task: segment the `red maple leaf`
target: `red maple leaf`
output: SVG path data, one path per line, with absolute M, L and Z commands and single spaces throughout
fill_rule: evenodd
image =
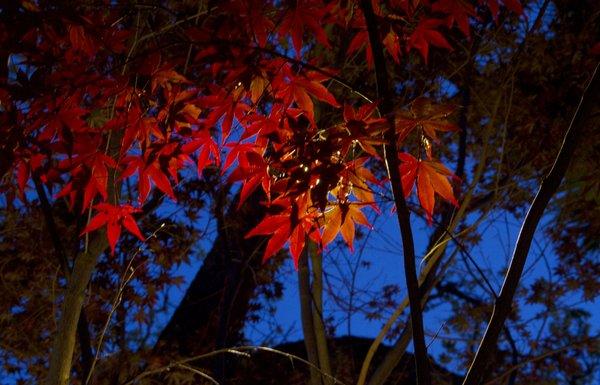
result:
M 353 21 L 354 26 L 359 29 L 358 30 L 350 42 L 347 50 L 347 54 L 351 55 L 358 52 L 364 48 L 366 49 L 366 59 L 368 68 L 371 69 L 373 68 L 373 56 L 372 51 L 369 40 L 369 37 L 364 18 L 360 12 L 356 12 Z
M 452 27 L 456 23 L 458 27 L 463 33 L 465 36 L 470 37 L 470 33 L 469 18 L 471 17 L 475 18 L 477 15 L 473 6 L 464 0 L 437 0 L 432 6 L 432 10 L 436 12 L 441 12 L 447 14 L 448 27 Z
M 94 231 L 106 225 L 106 233 L 109 244 L 111 248 L 111 254 L 114 254 L 116 244 L 120 236 L 122 226 L 141 241 L 145 241 L 144 237 L 141 233 L 134 218 L 132 216 L 133 213 L 140 212 L 141 210 L 130 205 L 117 206 L 107 203 L 100 203 L 92 206 L 99 213 L 91 219 L 86 227 L 81 233 L 81 235 Z
M 175 201 L 176 199 L 170 182 L 164 171 L 167 167 L 159 161 L 158 156 L 151 156 L 152 151 L 148 151 L 144 156 L 126 156 L 122 161 L 126 166 L 125 170 L 121 173 L 121 178 L 124 179 L 132 175 L 137 171 L 138 173 L 138 199 L 139 203 L 145 202 L 151 189 L 152 183 L 160 190 Z M 153 157 L 155 160 L 148 161 Z
M 291 35 L 293 46 L 296 52 L 297 57 L 301 57 L 302 41 L 303 35 L 305 30 L 309 30 L 318 42 L 329 48 L 330 46 L 328 39 L 322 25 L 321 21 L 328 11 L 330 7 L 324 7 L 321 2 L 312 0 L 297 0 L 291 8 L 286 10 L 278 31 L 281 36 Z M 332 6 L 335 3 L 331 2 Z
M 250 147 L 241 147 L 237 152 L 238 165 L 228 178 L 230 182 L 243 181 L 238 207 L 240 207 L 254 190 L 261 185 L 268 197 L 270 193 L 271 178 L 268 171 L 268 165 L 263 156 Z M 234 162 L 232 157 L 229 162 Z
M 15 162 L 14 171 L 17 183 L 18 194 L 21 201 L 25 202 L 26 198 L 25 190 L 27 186 L 27 183 L 32 173 L 39 169 L 46 158 L 46 156 L 42 154 L 38 154 L 34 153 L 30 155 L 28 151 L 24 154 L 15 154 Z
M 449 115 L 455 111 L 456 107 L 449 104 L 435 104 L 429 99 L 423 97 L 419 97 L 412 102 L 409 111 L 399 113 L 395 122 L 396 128 L 400 142 L 412 131 L 416 128 L 421 128 L 425 134 L 431 139 L 436 142 L 438 141 L 436 131 L 444 132 L 455 131 L 459 128 L 453 123 L 448 120 Z
M 436 193 L 444 199 L 456 206 L 458 205 L 448 178 L 453 176 L 452 172 L 439 162 L 431 160 L 418 160 L 410 154 L 406 153 L 401 153 L 398 155 L 401 160 L 400 169 L 401 179 L 403 191 L 406 198 L 410 195 L 416 180 L 417 188 L 417 195 L 421 206 L 424 210 L 426 215 L 427 221 L 431 224 L 434 210 L 435 198 Z
M 297 270 L 299 257 L 305 245 L 306 238 L 308 237 L 318 244 L 321 244 L 321 236 L 316 225 L 316 219 L 319 215 L 315 208 L 310 206 L 310 200 L 308 194 L 304 194 L 297 197 L 293 200 L 287 197 L 284 197 L 274 201 L 271 205 L 282 207 L 283 211 L 273 215 L 267 215 L 256 227 L 246 234 L 245 238 L 261 235 L 271 235 L 264 252 L 263 257 L 264 262 L 274 255 L 285 246 L 286 242 L 289 244 L 289 249 L 293 259 L 295 267 Z
M 340 179 L 337 186 L 329 192 L 341 201 L 346 200 L 349 194 L 353 194 L 356 199 L 362 204 L 370 204 L 374 210 L 378 211 L 377 206 L 375 203 L 373 191 L 367 183 L 379 185 L 380 182 L 365 165 L 369 158 L 367 157 L 361 157 L 345 163 L 344 168 L 338 175 Z
M 50 111 L 39 121 L 39 125 L 42 126 L 40 134 L 38 136 L 38 140 L 43 141 L 51 141 L 56 136 L 62 140 L 72 140 L 72 133 L 79 133 L 87 131 L 89 128 L 82 117 L 89 112 L 77 103 L 81 96 L 77 94 L 62 98 L 58 98 L 56 101 L 52 100 L 39 100 L 45 104 L 48 103 L 47 107 L 34 104 L 31 109 L 31 113 L 39 109 Z
M 113 158 L 98 150 L 101 144 L 100 137 L 88 137 L 82 138 L 75 143 L 72 150 L 74 154 L 63 160 L 58 163 L 58 169 L 67 171 L 73 176 L 72 180 L 57 193 L 56 197 L 70 196 L 71 200 L 71 205 L 73 205 L 77 194 L 77 190 L 83 189 L 83 193 L 82 212 L 87 209 L 96 195 L 100 194 L 105 201 L 108 195 L 107 190 L 109 172 L 109 168 L 117 168 L 117 164 Z
M 243 94 L 243 88 L 239 84 L 233 91 L 229 92 L 222 88 L 214 86 L 210 87 L 212 94 L 200 98 L 199 105 L 204 108 L 211 109 L 203 124 L 208 128 L 214 127 L 221 118 L 223 118 L 221 125 L 222 139 L 223 143 L 229 136 L 234 118 L 241 120 L 252 107 L 241 101 Z
M 356 110 L 349 105 L 344 105 L 343 115 L 345 123 L 343 127 L 346 134 L 342 136 L 342 153 L 346 153 L 352 144 L 358 144 L 367 153 L 378 159 L 379 155 L 373 146 L 385 144 L 383 137 L 383 132 L 387 126 L 386 119 L 372 116 L 377 109 L 377 103 L 364 104 Z
M 267 215 L 256 227 L 246 234 L 245 238 L 248 238 L 259 235 L 271 235 L 271 236 L 266 246 L 263 256 L 263 261 L 267 260 L 278 252 L 283 247 L 290 237 L 291 231 L 291 222 L 289 213 L 282 213 L 284 214 L 271 215 Z
M 275 25 L 269 16 L 274 11 L 269 2 L 265 2 L 262 0 L 237 0 L 224 3 L 224 7 L 227 7 L 232 14 L 238 13 L 246 20 L 244 20 L 250 32 L 253 36 L 260 47 L 264 47 L 268 40 L 269 35 L 273 32 Z
M 160 110 L 157 115 L 156 120 L 163 123 L 168 128 L 166 131 L 167 135 L 164 135 L 164 140 L 169 139 L 169 134 L 174 131 L 189 133 L 192 127 L 199 123 L 199 117 L 202 111 L 198 105 L 197 94 L 198 92 L 194 89 L 179 90 L 178 87 L 173 89 L 165 95 L 165 104 Z
M 282 66 L 281 74 L 273 80 L 273 87 L 277 90 L 276 97 L 283 99 L 284 105 L 289 105 L 294 102 L 304 111 L 311 122 L 314 126 L 314 105 L 309 94 L 314 97 L 335 107 L 340 106 L 333 95 L 321 83 L 329 79 L 328 77 L 315 71 L 309 71 L 296 75 L 292 71 L 289 65 Z
M 116 131 L 125 129 L 120 150 L 122 156 L 131 148 L 133 143 L 137 140 L 140 146 L 144 148 L 151 143 L 152 136 L 164 140 L 165 138 L 163 133 L 158 126 L 155 118 L 145 116 L 137 103 L 133 103 L 126 113 L 120 114 L 106 123 L 104 126 L 104 130 Z
M 215 164 L 220 164 L 220 151 L 219 147 L 207 129 L 204 129 L 193 132 L 192 136 L 192 140 L 182 146 L 182 152 L 189 155 L 199 149 L 199 152 L 197 158 L 197 167 L 198 175 L 201 175 L 203 171 L 208 165 Z
M 431 45 L 452 51 L 453 49 L 445 38 L 436 28 L 444 24 L 444 20 L 434 19 L 421 19 L 417 26 L 408 39 L 407 48 L 409 50 L 413 48 L 419 50 L 426 64 L 427 64 L 428 60 L 429 46 Z

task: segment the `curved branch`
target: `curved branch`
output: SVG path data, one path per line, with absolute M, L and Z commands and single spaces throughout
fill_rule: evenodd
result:
M 485 380 L 487 365 L 496 348 L 497 341 L 506 319 L 510 313 L 514 296 L 521 277 L 536 228 L 550 200 L 558 189 L 579 142 L 587 118 L 591 115 L 600 94 L 600 81 L 597 76 L 598 69 L 597 65 L 582 95 L 573 117 L 565 135 L 563 142 L 551 170 L 544 179 L 533 201 L 522 225 L 508 270 L 498 298 L 495 302 L 493 311 L 483 338 L 478 348 L 477 352 L 464 380 L 463 385 L 477 385 Z
M 320 375 L 329 379 L 334 383 L 342 385 L 346 385 L 338 379 L 321 371 L 316 365 L 300 357 L 277 349 L 261 346 L 240 346 L 233 348 L 226 348 L 217 350 L 204 354 L 172 362 L 165 366 L 155 369 L 144 371 L 132 379 L 125 382 L 121 385 L 132 385 L 136 383 L 140 380 L 147 377 L 169 371 L 173 368 L 196 361 L 224 354 L 229 354 L 248 358 L 252 358 L 250 353 L 257 352 L 264 352 L 285 357 L 291 360 L 300 362 L 317 371 Z

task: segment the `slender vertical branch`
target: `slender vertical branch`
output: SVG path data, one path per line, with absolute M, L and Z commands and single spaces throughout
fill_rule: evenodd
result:
M 536 228 L 550 200 L 557 190 L 565 174 L 571 159 L 580 139 L 586 120 L 592 113 L 597 104 L 600 93 L 600 81 L 597 75 L 598 69 L 597 65 L 582 95 L 564 138 L 558 154 L 550 171 L 543 181 L 526 215 L 517 239 L 509 268 L 505 276 L 501 291 L 494 305 L 493 311 L 483 338 L 478 348 L 477 352 L 464 380 L 463 385 L 477 385 L 485 381 L 487 365 L 496 349 L 498 337 L 508 316 L 511 312 L 513 299 L 521 277 Z
M 316 343 L 312 311 L 310 287 L 310 275 L 308 262 L 309 254 L 309 247 L 305 247 L 304 251 L 300 257 L 298 263 L 298 282 L 301 310 L 301 319 L 305 346 L 307 353 L 307 360 L 311 363 L 310 370 L 311 385 L 322 385 L 317 368 L 319 367 L 319 360 Z
M 426 271 L 422 271 L 419 278 L 421 295 L 425 297 L 428 290 L 423 286 L 423 282 L 428 282 L 435 276 L 449 237 L 446 233 L 451 233 L 456 225 L 461 221 L 465 211 L 459 210 L 458 216 L 456 210 L 445 205 L 441 223 L 437 226 L 436 230 L 431 234 L 427 250 L 435 255 L 426 266 Z M 473 53 L 477 51 L 481 39 L 476 39 L 471 47 L 469 60 L 466 67 L 461 95 L 462 107 L 460 111 L 459 122 L 460 132 L 457 162 L 455 174 L 459 177 L 463 177 L 466 158 L 467 132 L 467 115 L 470 102 L 470 83 L 473 72 Z M 409 341 L 411 330 L 406 327 L 402 335 L 387 354 L 382 364 L 377 367 L 368 385 L 382 384 L 387 378 L 404 353 Z M 388 320 L 370 347 L 364 360 L 361 368 L 357 385 L 364 385 L 368 370 L 377 349 L 390 328 L 408 304 L 406 298 Z M 435 247 L 441 247 L 436 254 Z
M 463 291 L 454 283 L 445 284 L 439 283 L 436 286 L 437 291 L 452 295 L 468 303 L 473 306 L 480 308 L 486 306 L 486 302 Z M 518 365 L 519 353 L 516 343 L 509 328 L 505 325 L 503 328 L 503 333 L 511 348 L 511 361 L 514 366 Z M 514 385 L 516 378 L 516 372 L 512 372 L 506 385 Z
M 313 323 L 317 353 L 319 361 L 319 366 L 322 371 L 330 376 L 332 373 L 330 361 L 324 322 L 323 315 L 323 282 L 322 257 L 314 249 L 314 244 L 309 241 L 305 246 L 311 259 L 313 279 L 311 289 L 311 296 L 313 304 L 312 313 Z M 329 377 L 322 377 L 324 385 L 334 384 Z
M 377 20 L 370 0 L 362 0 L 361 5 L 368 31 L 375 67 L 377 90 L 377 95 L 381 102 L 381 110 L 388 120 L 388 128 L 385 134 L 386 145 L 384 149 L 387 169 L 390 179 L 403 246 L 405 275 L 410 307 L 413 343 L 415 352 L 415 361 L 418 385 L 429 385 L 431 381 L 427 351 L 424 335 L 420 293 L 415 262 L 415 254 L 410 216 L 401 187 L 401 178 L 399 170 L 399 164 L 397 144 L 398 139 L 395 129 L 393 106 L 393 93 L 389 85 L 389 80 L 382 45 L 377 26 Z

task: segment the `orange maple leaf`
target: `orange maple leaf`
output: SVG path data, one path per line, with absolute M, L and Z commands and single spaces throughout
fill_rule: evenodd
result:
M 355 223 L 361 224 L 370 228 L 371 226 L 365 215 L 360 209 L 361 205 L 354 203 L 347 202 L 345 203 L 339 203 L 324 213 L 323 232 L 321 236 L 322 245 L 325 246 L 332 242 L 339 232 L 351 251 L 353 251 L 353 243 L 355 235 Z
M 458 130 L 458 126 L 448 120 L 448 117 L 455 111 L 456 107 L 448 104 L 435 104 L 429 99 L 423 97 L 419 97 L 412 102 L 409 111 L 400 113 L 396 119 L 396 129 L 401 142 L 414 128 L 421 128 L 425 135 L 437 143 L 438 139 L 436 132 L 446 132 Z
M 428 223 L 431 223 L 434 210 L 435 200 L 435 193 L 439 195 L 445 200 L 458 207 L 458 203 L 454 195 L 453 190 L 448 178 L 453 177 L 453 173 L 441 163 L 433 160 L 419 160 L 407 153 L 402 153 L 398 155 L 401 160 L 400 168 L 401 180 L 403 191 L 406 199 L 411 193 L 416 180 L 417 187 L 417 195 L 421 206 L 425 212 Z

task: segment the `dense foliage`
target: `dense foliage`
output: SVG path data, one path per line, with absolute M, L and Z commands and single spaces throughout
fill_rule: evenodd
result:
M 105 335 L 113 352 L 97 370 L 111 374 L 109 382 L 123 383 L 147 369 L 169 363 L 160 357 L 171 343 L 215 323 L 220 334 L 229 326 L 239 341 L 223 337 L 210 343 L 211 350 L 242 342 L 239 331 L 251 313 L 253 295 L 262 292 L 269 299 L 282 290 L 272 278 L 281 258 L 272 263 L 248 287 L 236 321 L 223 327 L 224 308 L 221 302 L 208 309 L 222 315 L 170 339 L 165 329 L 152 349 L 160 323 L 159 304 L 171 286 L 182 283 L 173 270 L 196 254 L 199 240 L 212 239 L 229 260 L 207 253 L 203 268 L 224 269 L 223 302 L 238 295 L 231 282 L 242 282 L 245 272 L 227 270 L 251 244 L 265 261 L 288 250 L 300 275 L 312 271 L 311 287 L 316 345 L 324 325 L 322 300 L 315 293 L 328 266 L 317 256 L 336 253 L 338 234 L 350 251 L 369 243 L 364 236 L 378 217 L 394 211 L 400 224 L 410 317 L 398 327 L 399 337 L 412 336 L 418 381 L 429 382 L 421 309 L 433 291 L 428 307 L 451 306 L 448 327 L 455 335 L 472 334 L 469 342 L 448 342 L 440 359 L 453 361 L 455 369 L 470 365 L 495 294 L 484 274 L 464 274 L 452 265 L 457 253 L 472 259 L 466 248 L 480 242 L 478 226 L 499 212 L 521 220 L 532 194 L 547 175 L 598 60 L 598 8 L 591 1 L 574 10 L 559 1 L 521 4 L 517 1 L 409 0 L 369 1 L 167 1 L 150 4 L 125 1 L 72 3 L 25 0 L 0 7 L 0 131 L 2 135 L 2 280 L 10 293 L 0 307 L 3 325 L 1 353 L 5 370 L 31 381 L 48 378 L 49 383 L 92 380 Z M 513 367 L 526 367 L 518 381 L 558 381 L 559 376 L 589 378 L 585 364 L 598 368 L 598 358 L 586 310 L 557 307 L 561 300 L 581 295 L 588 302 L 597 299 L 600 274 L 598 256 L 598 183 L 596 133 L 589 119 L 579 125 L 584 137 L 568 175 L 569 182 L 545 217 L 559 222 L 545 231 L 557 257 L 549 278 L 534 276 L 514 304 L 534 303 L 542 306 L 540 336 L 535 337 L 516 311 L 509 318 L 514 327 L 503 326 L 495 372 L 498 376 Z M 431 233 L 422 271 L 416 270 L 410 211 L 425 219 Z M 560 371 L 551 361 L 527 359 L 575 343 L 559 361 Z M 307 359 L 328 374 L 334 373 L 319 349 L 316 360 L 307 342 Z M 77 330 L 79 364 L 70 365 Z M 372 302 L 376 314 L 398 304 Z M 525 354 L 511 333 L 519 332 L 530 353 Z M 214 374 L 224 380 L 228 374 L 213 367 Z M 114 311 L 119 326 L 109 329 Z M 57 316 L 58 322 L 39 323 Z

